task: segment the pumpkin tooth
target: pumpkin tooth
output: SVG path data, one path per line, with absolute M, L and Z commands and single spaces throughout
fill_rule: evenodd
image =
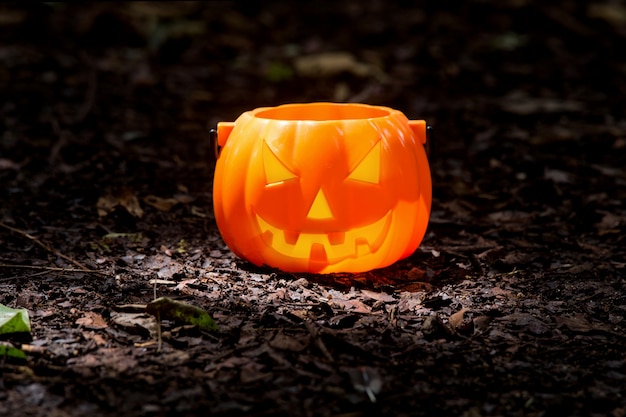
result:
M 370 246 L 366 238 L 359 238 L 355 239 L 355 254 L 357 257 L 364 256 L 371 252 Z
M 332 245 L 339 245 L 344 243 L 346 234 L 345 232 L 329 232 L 328 235 L 329 243 Z
M 328 258 L 323 244 L 319 243 L 315 243 L 311 245 L 309 260 L 310 258 L 310 265 L 319 264 L 328 265 Z
M 273 238 L 273 233 L 269 230 L 267 230 L 261 234 L 262 239 L 270 246 L 272 246 Z
M 285 242 L 290 245 L 296 245 L 298 240 L 300 236 L 300 232 L 294 231 L 290 231 L 284 230 L 286 231 L 283 231 Z

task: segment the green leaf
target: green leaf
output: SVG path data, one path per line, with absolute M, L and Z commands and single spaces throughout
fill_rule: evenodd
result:
M 167 297 L 161 297 L 153 301 L 146 306 L 146 312 L 160 319 L 165 319 L 176 320 L 188 324 L 197 325 L 200 329 L 210 331 L 218 330 L 217 324 L 207 312 L 200 308 L 192 305 L 171 299 Z
M 26 359 L 26 353 L 21 350 L 13 346 L 9 343 L 5 342 L 0 342 L 0 357 L 8 357 L 18 359 Z
M 0 304 L 0 334 L 19 333 L 25 332 L 30 333 L 31 330 L 29 317 L 26 309 L 13 309 Z
M 265 74 L 268 81 L 273 82 L 278 82 L 287 81 L 293 78 L 294 74 L 293 69 L 289 66 L 285 64 L 278 62 L 272 62 L 268 67 Z

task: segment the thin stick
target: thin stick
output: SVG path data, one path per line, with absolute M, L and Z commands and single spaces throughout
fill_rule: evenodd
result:
M 0 278 L 0 282 L 10 281 L 15 279 L 22 278 L 30 278 L 35 277 L 46 274 L 49 272 L 47 271 L 42 271 L 38 272 L 24 275 L 16 275 L 9 277 L 4 277 Z
M 76 266 L 81 269 L 81 272 L 86 272 L 93 273 L 97 271 L 91 270 L 84 265 L 77 261 L 61 253 L 55 249 L 42 242 L 35 237 L 21 230 L 9 226 L 2 222 L 0 222 L 0 226 L 6 229 L 18 234 L 31 240 L 38 245 L 47 251 L 57 256 L 62 258 Z
M 156 324 L 157 326 L 157 351 L 159 354 L 162 350 L 162 334 L 161 325 L 160 310 L 157 310 Z
M 102 272 L 94 270 L 87 270 L 75 268 L 50 267 L 46 266 L 23 265 L 15 264 L 0 264 L 0 268 L 6 268 L 11 269 L 9 268 L 22 269 L 30 269 L 46 271 L 63 272 L 73 273 L 80 272 L 85 272 L 101 274 L 106 274 Z
M 55 272 L 68 273 L 75 273 L 80 272 L 85 273 L 89 272 L 105 276 L 109 275 L 103 272 L 94 270 L 88 271 L 82 269 L 72 268 L 49 267 L 43 266 L 22 265 L 12 264 L 0 264 L 0 268 L 15 269 L 25 269 L 36 270 L 41 271 L 36 273 L 25 275 L 20 276 L 18 275 L 10 277 L 6 277 L 0 278 L 0 282 L 3 281 L 7 281 L 19 278 L 32 277 L 45 274 L 51 271 Z

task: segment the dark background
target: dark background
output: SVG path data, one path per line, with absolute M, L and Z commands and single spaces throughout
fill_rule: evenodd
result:
M 9 415 L 322 415 L 626 415 L 624 232 L 626 217 L 626 112 L 626 4 L 613 1 L 472 1 L 460 2 L 367 1 L 323 2 L 4 3 L 0 11 L 0 304 L 29 309 L 34 329 L 27 362 L 19 364 L 0 359 L 0 410 Z M 358 275 L 308 276 L 256 268 L 234 258 L 222 244 L 212 218 L 211 183 L 214 162 L 207 129 L 255 107 L 307 101 L 352 101 L 390 106 L 436 127 L 431 161 L 434 197 L 430 226 L 421 248 L 411 257 L 389 268 Z M 165 322 L 164 351 L 158 353 L 146 328 L 119 325 L 119 305 L 151 301 L 153 278 L 167 279 L 176 285 L 159 284 L 158 292 L 208 309 L 221 326 L 213 335 Z M 383 386 L 372 404 L 354 377 L 364 373 Z

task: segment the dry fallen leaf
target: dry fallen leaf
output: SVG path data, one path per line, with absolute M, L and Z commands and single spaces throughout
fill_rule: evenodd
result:
M 108 327 L 107 323 L 101 315 L 95 312 L 86 312 L 82 317 L 76 320 L 76 324 L 80 325 L 85 328 L 92 329 L 103 329 Z
M 371 308 L 358 299 L 351 299 L 335 298 L 331 298 L 328 303 L 333 306 L 337 308 L 343 309 L 349 311 L 353 311 L 363 313 L 371 313 Z
M 168 212 L 177 204 L 185 204 L 193 201 L 193 197 L 185 194 L 178 194 L 173 197 L 169 198 L 163 198 L 153 195 L 149 195 L 144 198 L 144 202 L 149 205 L 161 211 Z
M 427 275 L 425 270 L 417 267 L 413 267 L 409 271 L 407 275 L 408 280 L 415 281 L 426 281 L 428 280 Z
M 546 180 L 550 180 L 556 183 L 572 183 L 574 179 L 572 174 L 568 172 L 556 169 L 546 168 L 544 170 L 544 177 Z
M 501 104 L 504 111 L 519 115 L 527 115 L 545 113 L 578 112 L 584 110 L 584 106 L 581 102 L 556 98 L 534 97 L 529 97 L 519 93 L 514 93 L 503 99 Z
M 157 323 L 156 318 L 146 313 L 136 313 L 114 312 L 111 315 L 112 321 L 119 326 L 131 331 L 143 333 L 146 331 L 152 336 L 157 335 Z M 145 305 L 141 306 L 145 308 Z
M 536 335 L 546 334 L 550 331 L 550 327 L 548 325 L 531 314 L 525 313 L 513 313 L 506 316 L 499 318 L 498 321 L 507 322 L 514 326 L 522 329 Z
M 605 21 L 618 27 L 624 27 L 626 24 L 626 6 L 620 2 L 608 2 L 604 4 L 600 3 L 593 3 L 588 6 L 587 15 L 592 18 L 597 18 L 605 20 Z
M 449 319 L 449 323 L 452 328 L 456 330 L 457 329 L 463 324 L 464 316 L 465 312 L 469 311 L 469 308 L 462 308 L 462 309 L 458 311 L 451 315 Z
M 605 332 L 612 333 L 611 327 L 602 323 L 593 323 L 589 322 L 583 314 L 577 314 L 571 317 L 559 316 L 555 317 L 555 321 L 559 327 L 565 327 L 569 330 L 573 332 L 580 333 L 587 333 L 596 331 L 601 332 Z
M 83 337 L 87 340 L 92 341 L 97 345 L 95 346 L 106 346 L 108 342 L 108 340 L 101 334 L 99 334 L 93 331 L 85 331 L 87 332 L 82 332 Z
M 452 330 L 442 321 L 438 314 L 434 314 L 426 318 L 422 326 L 422 332 L 426 340 L 447 339 L 451 338 L 454 334 Z
M 270 347 L 281 350 L 285 350 L 289 351 L 298 352 L 302 351 L 307 348 L 310 342 L 310 335 L 305 335 L 297 337 L 286 335 L 283 331 L 279 331 L 272 340 L 268 343 Z
M 493 321 L 493 317 L 491 317 L 483 315 L 484 316 L 479 316 L 474 318 L 473 320 L 474 330 L 475 333 L 484 333 L 490 327 L 490 323 Z
M 4 158 L 0 158 L 0 170 L 19 169 L 20 165 L 16 163 L 9 159 Z
M 144 202 L 149 205 L 161 211 L 168 212 L 177 204 L 178 204 L 178 200 L 171 198 L 163 198 L 153 195 L 149 195 L 144 198 Z
M 360 291 L 363 293 L 362 294 L 367 297 L 373 299 L 377 301 L 387 302 L 387 303 L 396 301 L 394 300 L 396 299 L 392 295 L 382 292 L 377 292 L 364 289 Z
M 107 194 L 99 198 L 96 205 L 99 217 L 105 216 L 114 210 L 118 206 L 123 207 L 130 214 L 135 217 L 140 218 L 143 216 L 143 210 L 140 205 L 139 201 L 133 191 L 128 188 L 122 188 L 116 192 Z
M 133 355 L 129 353 L 128 348 L 113 348 L 99 347 L 94 353 L 90 353 L 83 356 L 79 356 L 71 358 L 67 361 L 67 364 L 73 367 L 88 367 L 86 368 L 105 367 L 114 370 L 120 373 L 125 372 L 132 369 L 136 369 L 138 361 Z
M 294 62 L 294 67 L 299 75 L 307 77 L 326 77 L 335 75 L 344 72 L 348 72 L 358 76 L 366 76 L 371 73 L 371 69 L 369 65 L 357 61 L 352 54 L 345 52 L 326 52 L 322 53 L 298 57 Z

